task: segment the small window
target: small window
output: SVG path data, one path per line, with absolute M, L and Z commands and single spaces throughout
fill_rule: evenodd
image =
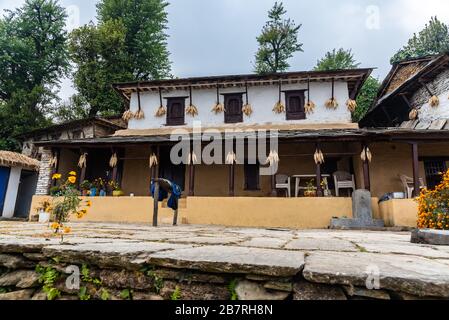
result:
M 225 123 L 238 123 L 243 122 L 243 111 L 242 113 L 243 101 L 242 94 L 226 94 L 224 97 L 224 102 L 225 110 L 224 115 L 225 119 Z
M 424 160 L 424 165 L 426 178 L 426 182 L 427 186 L 429 189 L 433 189 L 439 184 L 440 184 L 442 177 L 442 173 L 446 172 L 447 168 L 446 163 L 444 159 L 427 159 L 429 160 Z
M 167 101 L 167 113 L 166 124 L 169 126 L 173 126 L 184 125 L 185 123 L 185 98 L 168 98 Z
M 289 120 L 301 120 L 306 119 L 306 116 L 304 108 L 304 103 L 305 99 L 304 95 L 304 91 L 287 91 L 286 93 L 285 91 L 286 105 L 286 119 Z
M 245 164 L 244 167 L 245 186 L 245 190 L 252 191 L 256 191 L 260 190 L 259 180 L 260 172 L 260 166 L 257 164 Z

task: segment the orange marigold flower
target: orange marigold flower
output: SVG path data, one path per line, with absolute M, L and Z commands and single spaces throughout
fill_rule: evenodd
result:
M 69 171 L 69 175 L 74 176 L 76 176 L 77 175 L 75 171 L 71 171 L 70 173 Z
M 70 233 L 72 229 L 69 227 L 65 227 L 64 229 L 64 233 L 68 234 L 69 233 Z
M 51 227 L 51 229 L 55 230 L 59 228 L 60 226 L 60 224 L 56 222 L 52 223 L 50 227 Z
M 62 175 L 57 173 L 55 173 L 54 175 L 53 173 L 52 180 L 57 180 L 61 179 Z
M 74 176 L 70 176 L 68 179 L 68 180 L 71 184 L 75 184 L 76 182 L 76 177 Z
M 91 207 L 92 203 L 89 199 L 86 203 L 87 208 L 88 207 Z

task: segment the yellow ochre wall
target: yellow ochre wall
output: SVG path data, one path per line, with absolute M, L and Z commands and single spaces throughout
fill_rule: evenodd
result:
M 278 227 L 299 229 L 328 228 L 330 221 L 332 217 L 352 217 L 352 202 L 350 198 L 260 198 L 242 197 L 228 198 L 206 197 L 189 197 L 180 204 L 178 223 L 191 224 L 205 224 L 247 227 Z M 88 214 L 81 221 L 96 222 L 152 223 L 153 199 L 149 197 L 89 197 L 82 200 L 88 199 L 93 202 Z M 173 211 L 160 202 L 159 223 L 172 224 Z M 36 214 L 38 205 L 49 196 L 34 196 L 30 216 Z M 374 217 L 380 216 L 376 198 L 372 199 Z
M 380 216 L 379 218 L 385 220 L 385 225 L 389 227 L 398 226 L 417 227 L 417 220 L 418 204 L 412 199 L 396 199 L 379 203 L 379 210 Z

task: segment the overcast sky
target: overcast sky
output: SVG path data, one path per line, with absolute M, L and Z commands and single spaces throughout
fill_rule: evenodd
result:
M 303 44 L 304 52 L 299 52 L 290 60 L 291 71 L 310 70 L 325 52 L 335 48 L 352 48 L 355 58 L 361 63 L 361 67 L 373 67 L 378 68 L 373 75 L 382 80 L 390 69 L 389 60 L 392 55 L 407 42 L 414 32 L 421 30 L 432 15 L 437 15 L 440 20 L 449 23 L 449 5 L 447 0 L 283 0 L 289 17 L 302 26 L 298 38 Z M 275 0 L 170 0 L 168 11 L 168 46 L 171 56 L 173 76 L 179 77 L 249 73 L 253 71 L 254 54 L 257 49 L 256 37 L 267 19 L 267 11 L 274 5 Z M 69 14 L 68 29 L 96 20 L 95 0 L 60 0 L 61 4 L 67 8 Z M 0 10 L 13 9 L 23 4 L 24 0 L 0 0 Z M 60 97 L 65 99 L 75 92 L 69 80 L 63 80 Z

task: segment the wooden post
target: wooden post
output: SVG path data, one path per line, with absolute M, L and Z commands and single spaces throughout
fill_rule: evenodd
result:
M 412 161 L 413 171 L 414 187 L 413 196 L 415 197 L 419 196 L 420 192 L 419 170 L 418 146 L 418 145 L 415 141 L 412 144 Z
M 56 157 L 57 160 L 56 165 L 51 168 L 50 181 L 49 188 L 56 186 L 57 181 L 53 179 L 52 178 L 55 173 L 59 170 L 60 152 L 60 150 L 58 149 L 53 149 L 52 155 L 52 159 L 54 157 Z
M 368 148 L 368 146 L 369 145 L 365 144 L 363 146 L 363 151 L 361 151 L 365 153 L 365 161 L 363 161 L 363 168 L 364 184 L 364 188 L 369 191 L 371 191 L 370 184 L 370 179 L 369 162 L 368 157 L 366 152 L 366 148 Z
M 85 180 L 86 176 L 87 162 L 87 157 L 88 157 L 86 154 L 86 164 L 83 168 L 82 166 L 79 179 L 79 185 Z M 87 151 L 84 149 L 80 149 L 80 155 L 83 155 L 85 152 L 87 155 Z
M 189 165 L 189 196 L 193 197 L 194 195 L 195 176 L 195 166 L 193 163 L 192 159 L 191 158 L 191 162 Z
M 195 165 L 193 159 L 194 147 L 193 143 L 191 144 L 190 145 L 190 151 L 189 158 L 190 156 L 189 163 L 189 190 L 188 195 L 192 197 L 194 196 L 195 176 Z
M 118 161 L 117 164 L 112 169 L 112 178 L 111 176 L 112 181 L 117 182 L 118 168 Z M 115 153 L 117 156 L 118 158 L 118 153 L 116 149 L 114 148 L 112 148 L 112 156 Z
M 158 216 L 159 190 L 159 183 L 156 178 L 156 180 L 154 182 L 155 187 L 154 190 L 154 198 L 153 217 L 153 227 L 157 227 L 158 225 Z
M 177 208 L 174 212 L 173 225 L 173 226 L 177 226 L 178 213 L 178 209 Z
M 233 163 L 229 165 L 229 196 L 234 197 L 235 195 L 235 164 Z
M 273 197 L 277 197 L 276 182 L 276 175 L 273 173 L 272 172 L 271 179 L 271 196 Z
M 316 181 L 317 195 L 318 197 L 322 197 L 323 195 L 323 190 L 321 184 L 321 179 L 322 181 L 321 174 L 321 164 L 318 163 L 316 166 L 316 177 L 317 183 Z
M 317 197 L 322 197 L 323 195 L 323 190 L 321 184 L 322 177 L 321 174 L 321 165 L 322 164 L 318 163 L 316 165 L 316 181 Z M 316 145 L 316 150 L 320 150 L 320 146 L 318 142 Z

